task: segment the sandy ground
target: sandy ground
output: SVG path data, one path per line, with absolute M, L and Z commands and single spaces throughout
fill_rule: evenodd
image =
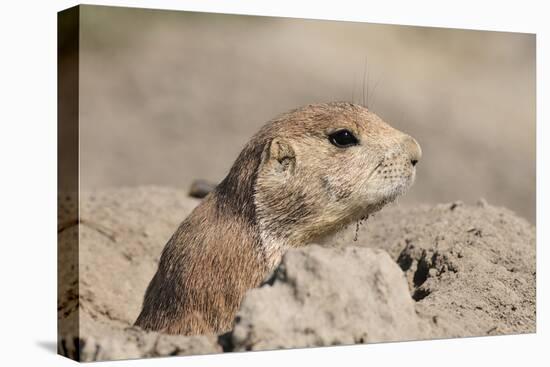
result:
M 82 194 L 81 199 L 81 225 L 66 226 L 59 234 L 60 256 L 68 256 L 75 238 L 79 236 L 80 279 L 70 277 L 71 269 L 65 268 L 59 290 L 59 317 L 61 321 L 59 352 L 85 361 L 255 350 L 455 337 L 493 335 L 535 332 L 536 311 L 535 306 L 535 227 L 507 209 L 492 206 L 481 200 L 476 206 L 457 202 L 409 209 L 394 205 L 384 209 L 358 228 L 352 226 L 322 243 L 288 252 L 269 283 L 247 293 L 238 315 L 234 329 L 227 335 L 186 337 L 146 333 L 131 326 L 139 312 L 144 291 L 156 268 L 162 248 L 177 226 L 200 201 L 188 197 L 186 191 L 164 187 L 145 186 L 136 188 L 107 189 Z M 60 197 L 60 223 L 71 223 L 70 209 L 75 203 L 70 197 Z M 70 321 L 79 320 L 79 336 L 70 329 Z
M 361 100 L 364 80 L 370 107 L 392 125 L 414 136 L 422 146 L 425 155 L 419 167 L 417 184 L 400 204 L 438 203 L 460 200 L 473 204 L 480 196 L 498 205 L 507 207 L 535 223 L 535 39 L 534 35 L 355 23 L 139 10 L 102 7 L 85 7 L 81 15 L 80 98 L 80 117 L 81 185 L 84 190 L 121 186 L 162 185 L 187 189 L 192 179 L 201 178 L 217 182 L 223 178 L 243 145 L 263 123 L 283 112 L 307 103 L 337 100 Z M 368 73 L 363 79 L 366 63 Z

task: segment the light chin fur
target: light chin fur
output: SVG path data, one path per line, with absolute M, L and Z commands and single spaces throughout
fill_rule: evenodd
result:
M 411 187 L 414 182 L 414 174 L 413 174 L 398 183 L 384 188 L 384 189 L 379 191 L 378 194 L 379 199 L 373 203 L 370 203 L 365 209 L 363 215 L 357 220 L 368 217 L 368 215 L 379 211 L 385 206 L 395 201 L 398 197 L 402 195 Z

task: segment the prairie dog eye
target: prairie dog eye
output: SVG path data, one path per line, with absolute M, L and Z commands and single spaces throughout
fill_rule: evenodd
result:
M 352 132 L 346 129 L 342 129 L 332 133 L 328 136 L 330 143 L 340 148 L 346 148 L 355 145 L 359 143 L 357 139 Z

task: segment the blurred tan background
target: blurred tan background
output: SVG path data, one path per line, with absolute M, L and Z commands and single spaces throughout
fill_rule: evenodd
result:
M 80 61 L 80 110 L 81 190 L 116 186 L 159 185 L 188 188 L 193 179 L 200 178 L 218 182 L 224 177 L 245 142 L 268 120 L 285 111 L 307 103 L 337 100 L 360 101 L 366 57 L 370 108 L 390 124 L 413 135 L 420 143 L 424 151 L 415 186 L 399 203 L 405 205 L 460 200 L 471 203 L 484 196 L 491 204 L 505 206 L 535 222 L 535 35 L 309 20 L 161 11 L 106 7 L 84 6 L 81 12 Z

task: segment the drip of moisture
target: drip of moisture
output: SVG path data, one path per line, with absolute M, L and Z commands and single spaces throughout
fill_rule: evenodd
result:
M 355 233 L 353 241 L 355 242 L 358 240 L 358 236 L 360 225 L 362 225 L 364 221 L 366 221 L 367 220 L 369 216 L 367 215 L 362 217 L 356 222 L 356 226 Z

